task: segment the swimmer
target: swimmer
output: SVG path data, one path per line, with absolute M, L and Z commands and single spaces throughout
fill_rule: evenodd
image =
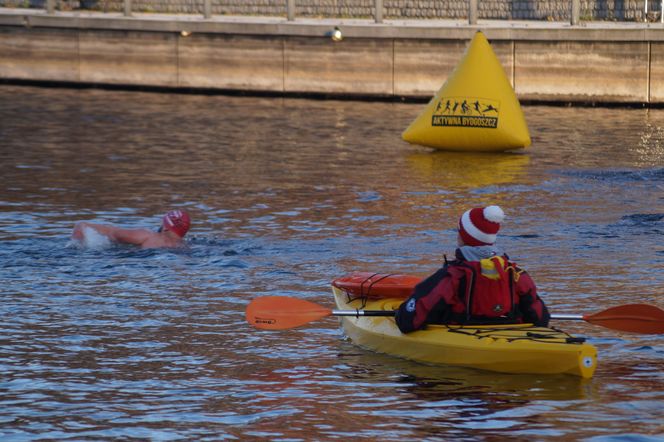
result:
M 109 225 L 80 222 L 76 223 L 72 233 L 72 239 L 83 242 L 86 240 L 86 232 L 90 229 L 99 234 L 104 236 L 113 242 L 120 243 L 137 245 L 143 248 L 170 248 L 182 246 L 184 243 L 183 239 L 190 227 L 191 223 L 190 217 L 186 211 L 180 210 L 172 210 L 165 214 L 162 220 L 162 224 L 157 232 L 146 229 L 125 229 Z

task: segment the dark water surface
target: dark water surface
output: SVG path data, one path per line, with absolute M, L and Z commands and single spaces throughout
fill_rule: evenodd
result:
M 436 152 L 402 143 L 399 133 L 423 110 L 423 105 L 30 88 L 4 85 L 0 95 L 0 440 L 225 440 L 594 440 L 664 440 L 664 338 L 617 332 L 583 323 L 558 321 L 555 325 L 588 338 L 599 349 L 599 368 L 591 381 L 565 376 L 503 375 L 464 369 L 429 366 L 365 351 L 343 338 L 336 319 L 329 318 L 289 332 L 259 332 L 244 323 L 244 308 L 251 298 L 263 295 L 289 295 L 331 306 L 330 280 L 354 270 L 427 275 L 454 249 L 456 219 L 466 208 L 499 203 L 508 215 L 498 241 L 516 261 L 529 269 L 553 313 L 592 313 L 612 305 L 641 302 L 664 306 L 664 110 L 524 107 L 534 145 L 522 153 L 481 155 Z M 164 210 L 184 206 L 195 219 L 185 250 L 144 250 L 123 246 L 76 247 L 68 240 L 75 220 L 93 220 L 133 227 L 156 227 Z

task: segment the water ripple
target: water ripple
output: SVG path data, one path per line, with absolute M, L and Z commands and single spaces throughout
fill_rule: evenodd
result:
M 534 144 L 527 152 L 489 155 L 437 152 L 403 143 L 399 134 L 422 109 L 416 104 L 170 94 L 0 86 L 0 131 L 4 134 L 0 165 L 0 275 L 0 435 L 3 440 L 382 440 L 565 440 L 656 439 L 661 433 L 664 349 L 659 337 L 623 333 L 579 321 L 558 321 L 555 325 L 585 337 L 599 349 L 599 364 L 595 379 L 586 381 L 569 376 L 520 376 L 420 364 L 363 350 L 344 337 L 336 318 L 325 318 L 293 330 L 262 333 L 247 326 L 243 310 L 253 297 L 276 294 L 297 297 L 331 307 L 330 280 L 354 270 L 428 275 L 453 253 L 459 214 L 467 208 L 499 203 L 508 214 L 499 237 L 501 246 L 536 279 L 539 291 L 553 312 L 587 314 L 612 305 L 640 302 L 662 305 L 664 251 L 661 244 L 664 179 L 662 141 L 664 110 L 524 107 Z M 194 219 L 185 249 L 145 250 L 111 244 L 82 248 L 69 241 L 74 222 L 84 220 L 155 229 L 166 208 L 185 207 Z

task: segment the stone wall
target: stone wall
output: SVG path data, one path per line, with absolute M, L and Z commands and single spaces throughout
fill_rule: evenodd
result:
M 404 24 L 394 36 L 380 36 L 384 29 L 369 23 L 348 28 L 357 36 L 335 43 L 321 31 L 330 25 L 276 23 L 272 20 L 253 25 L 235 18 L 224 23 L 223 29 L 207 20 L 167 16 L 127 19 L 120 14 L 84 17 L 73 12 L 48 16 L 40 13 L 27 18 L 21 14 L 0 16 L 0 80 L 74 83 L 174 89 L 240 91 L 282 94 L 323 94 L 327 96 L 431 97 L 458 63 L 476 30 L 469 26 L 438 27 L 438 32 L 412 24 Z M 664 104 L 664 37 L 658 29 L 644 32 L 642 25 L 599 25 L 591 27 L 523 26 L 509 24 L 501 28 L 494 26 L 485 31 L 519 99 L 534 102 Z M 175 32 L 184 24 L 191 33 Z
M 571 0 L 478 0 L 478 19 L 533 20 L 564 21 L 570 20 Z M 383 15 L 385 19 L 464 19 L 468 17 L 468 0 L 383 0 L 384 10 Z M 648 20 L 653 21 L 658 20 L 662 0 L 581 0 L 581 20 L 645 21 L 644 1 L 648 1 Z M 295 0 L 296 9 L 295 13 L 296 17 L 309 18 L 372 18 L 375 13 L 375 0 Z M 287 16 L 287 0 L 212 0 L 212 14 L 218 15 Z M 203 14 L 205 0 L 132 0 L 132 10 L 138 12 L 193 14 Z M 124 8 L 122 0 L 56 0 L 56 9 L 65 10 L 91 10 L 111 12 L 122 12 Z M 0 7 L 24 7 L 43 8 L 46 0 L 0 0 Z

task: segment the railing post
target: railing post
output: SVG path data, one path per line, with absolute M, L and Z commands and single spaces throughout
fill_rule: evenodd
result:
M 124 0 L 124 16 L 129 17 L 132 15 L 132 0 Z
M 378 23 L 382 23 L 383 21 L 383 0 L 375 0 L 375 22 Z
M 579 24 L 580 18 L 580 0 L 572 0 L 571 13 L 571 20 L 570 22 L 572 26 L 575 26 Z
M 54 14 L 55 8 L 55 0 L 47 0 L 46 3 L 46 12 L 49 14 Z
M 292 22 L 295 18 L 295 0 L 287 0 L 287 20 Z
M 211 0 L 204 0 L 204 18 L 206 19 L 210 19 L 212 15 L 212 9 Z
M 473 25 L 477 24 L 478 10 L 478 0 L 469 0 L 469 24 Z

